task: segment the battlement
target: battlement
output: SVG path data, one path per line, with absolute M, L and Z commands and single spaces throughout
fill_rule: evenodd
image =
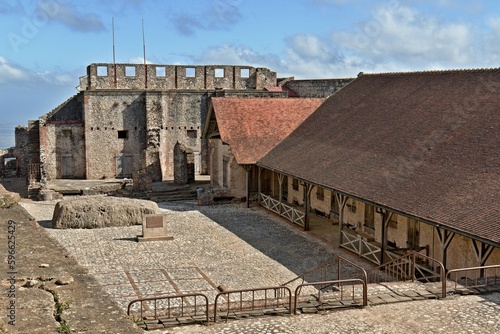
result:
M 278 85 L 276 73 L 266 68 L 257 68 L 249 66 L 217 65 L 190 66 L 186 65 L 134 64 L 92 63 L 87 68 L 87 75 L 80 78 L 80 84 L 78 88 L 80 91 L 89 90 L 127 89 L 144 90 L 163 90 L 178 89 L 201 90 L 232 89 L 261 89 Z

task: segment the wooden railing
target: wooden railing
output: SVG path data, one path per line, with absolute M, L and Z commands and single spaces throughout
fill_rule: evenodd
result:
M 293 223 L 303 227 L 305 226 L 305 216 L 304 212 L 300 211 L 293 207 L 289 205 L 283 203 L 275 199 L 270 196 L 260 193 L 261 202 L 260 204 L 267 209 L 287 219 Z
M 357 234 L 349 233 L 343 230 L 342 231 L 342 242 L 340 246 L 356 253 L 360 256 L 376 264 L 380 264 L 380 256 L 381 248 L 363 239 L 363 237 Z

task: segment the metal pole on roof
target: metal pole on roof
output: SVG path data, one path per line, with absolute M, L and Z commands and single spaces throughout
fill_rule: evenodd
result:
M 116 89 L 117 84 L 116 67 L 115 47 L 114 27 L 114 17 L 112 17 L 112 32 L 113 50 L 113 62 L 114 80 L 114 85 Z
M 142 19 L 142 29 L 143 45 L 143 49 L 144 67 L 145 85 L 145 89 L 147 89 L 147 70 L 146 53 L 145 39 L 144 26 L 144 19 Z

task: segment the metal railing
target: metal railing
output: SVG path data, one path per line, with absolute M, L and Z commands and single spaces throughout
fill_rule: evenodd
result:
M 214 322 L 216 322 L 218 317 L 218 312 L 226 312 L 225 318 L 228 319 L 230 313 L 254 311 L 262 311 L 272 307 L 273 308 L 281 308 L 284 314 L 285 313 L 291 314 L 292 306 L 292 300 L 291 291 L 288 287 L 282 286 L 277 286 L 273 287 L 269 287 L 252 289 L 230 290 L 221 292 L 216 296 L 214 304 Z M 222 296 L 227 301 L 221 305 L 219 302 Z
M 289 205 L 283 203 L 277 200 L 270 196 L 260 193 L 261 202 L 260 203 L 263 207 L 287 219 L 293 223 L 303 227 L 305 226 L 305 213 Z
M 366 280 L 360 279 L 354 278 L 356 279 L 337 280 L 308 283 L 304 283 L 300 285 L 295 289 L 294 306 L 294 314 L 296 315 L 299 308 L 307 307 L 308 309 L 312 305 L 320 310 L 325 308 L 325 304 L 340 303 L 338 307 L 345 307 L 359 305 L 359 300 L 361 299 L 361 306 L 367 306 L 368 296 Z M 301 296 L 302 287 L 310 286 L 317 287 L 317 295 Z M 344 302 L 349 299 L 352 303 L 350 305 Z M 350 288 L 346 288 L 346 285 L 350 285 Z M 311 296 L 313 299 L 311 304 Z
M 327 281 L 333 278 L 340 280 L 342 279 L 342 273 L 347 272 L 346 267 L 350 267 L 355 269 L 359 273 L 354 277 L 367 281 L 367 275 L 366 270 L 362 267 L 342 257 L 338 256 L 330 260 L 324 262 L 312 268 L 293 279 L 282 284 L 284 286 L 288 285 L 298 280 L 302 280 L 301 284 L 307 281 L 313 282 L 316 281 Z M 311 277 L 308 280 L 307 277 Z
M 431 282 L 441 282 L 442 299 L 446 297 L 446 283 L 444 266 L 441 262 L 417 252 L 413 252 L 397 258 L 389 262 L 370 269 L 367 273 L 368 275 L 368 283 L 395 282 L 408 281 Z M 439 273 L 430 268 L 439 268 Z
M 449 271 L 446 276 L 448 282 L 451 281 L 450 288 L 458 292 L 462 292 L 474 288 L 479 288 L 489 286 L 500 285 L 500 265 L 493 265 L 489 266 L 473 267 L 467 268 L 453 269 Z
M 156 321 L 160 316 L 166 319 L 174 319 L 186 317 L 192 318 L 196 317 L 197 320 L 202 320 L 208 323 L 209 317 L 208 299 L 204 294 L 198 293 L 192 294 L 184 294 L 165 296 L 152 297 L 132 300 L 128 305 L 127 312 L 127 316 L 139 314 L 141 320 L 146 318 L 144 317 L 153 317 Z M 140 304 L 139 310 L 133 310 L 135 304 Z M 201 316 L 204 318 L 197 318 Z
M 41 164 L 39 163 L 32 163 L 34 164 L 29 164 L 27 165 L 28 169 L 27 177 L 28 181 L 39 181 L 41 176 L 41 172 L 40 170 Z

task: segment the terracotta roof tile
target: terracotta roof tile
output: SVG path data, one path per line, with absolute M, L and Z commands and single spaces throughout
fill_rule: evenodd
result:
M 442 71 L 362 75 L 326 100 L 321 107 L 297 128 L 293 133 L 259 161 L 259 165 L 277 170 L 384 206 L 449 228 L 467 235 L 473 235 L 500 248 L 500 69 L 484 70 Z
M 237 162 L 241 164 L 253 164 L 293 131 L 298 125 L 320 106 L 324 99 L 314 99 L 260 98 L 211 98 L 221 138 L 225 143 L 229 144 Z

